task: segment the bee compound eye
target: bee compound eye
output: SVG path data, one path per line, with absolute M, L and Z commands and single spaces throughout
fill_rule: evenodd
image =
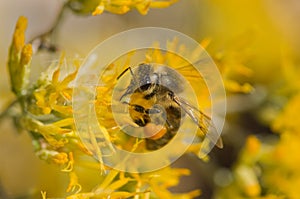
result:
M 145 84 L 141 85 L 138 89 L 143 90 L 141 91 L 145 91 L 149 89 L 152 85 L 152 84 L 148 82 Z

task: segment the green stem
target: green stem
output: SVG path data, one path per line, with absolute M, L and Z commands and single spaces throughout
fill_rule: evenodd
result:
M 60 10 L 52 27 L 47 31 L 46 32 L 39 35 L 30 40 L 29 43 L 32 43 L 34 49 L 38 50 L 45 49 L 49 51 L 55 52 L 57 50 L 57 46 L 53 44 L 50 37 L 51 37 L 53 33 L 57 28 L 60 24 L 62 20 L 64 13 L 65 10 L 67 6 L 67 4 L 65 3 Z
M 9 113 L 12 107 L 14 107 L 14 106 L 18 101 L 19 100 L 14 100 L 14 102 L 13 100 L 1 114 L 0 112 L 0 123 L 5 117 L 9 116 Z

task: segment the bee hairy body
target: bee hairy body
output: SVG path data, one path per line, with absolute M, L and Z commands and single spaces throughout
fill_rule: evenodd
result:
M 141 91 L 140 89 L 136 89 L 132 95 L 130 100 L 131 104 L 129 111 L 131 117 L 135 123 L 142 127 L 143 126 L 147 127 L 150 123 L 156 125 L 164 125 L 165 131 L 163 135 L 161 135 L 159 139 L 146 138 L 146 146 L 148 150 L 155 150 L 160 148 L 167 144 L 174 136 L 179 129 L 182 116 L 182 112 L 180 107 L 172 100 L 173 92 L 167 88 L 161 85 L 155 84 L 151 85 L 147 85 L 148 91 Z
M 145 137 L 147 150 L 156 150 L 161 148 L 167 144 L 176 134 L 180 127 L 182 120 L 187 114 L 202 132 L 204 135 L 207 133 L 210 120 L 211 119 L 199 110 L 177 95 L 184 90 L 185 84 L 181 76 L 174 71 L 164 66 L 155 67 L 149 64 L 140 64 L 133 72 L 130 67 L 125 70 L 119 75 L 118 80 L 126 71 L 130 70 L 131 76 L 132 77 L 129 85 L 124 93 L 120 98 L 120 101 L 129 105 L 129 114 L 133 122 L 140 127 L 144 127 L 145 134 L 151 134 L 151 131 L 157 131 L 151 136 Z M 211 140 L 218 139 L 214 130 L 214 134 Z M 221 139 L 217 144 L 221 149 L 222 145 Z

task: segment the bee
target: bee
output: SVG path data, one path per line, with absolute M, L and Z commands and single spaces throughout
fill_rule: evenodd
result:
M 130 71 L 132 78 L 128 86 L 120 98 L 121 103 L 128 104 L 129 114 L 133 122 L 140 127 L 144 127 L 144 132 L 146 136 L 146 148 L 149 150 L 156 150 L 161 148 L 167 144 L 176 134 L 180 127 L 182 119 L 186 116 L 190 117 L 205 136 L 208 131 L 208 127 L 211 126 L 209 117 L 195 107 L 191 105 L 184 99 L 177 94 L 184 91 L 184 79 L 174 71 L 165 66 L 155 66 L 143 63 L 138 65 L 134 72 L 130 67 L 124 70 L 117 78 L 117 80 L 128 71 Z M 222 148 L 222 142 L 220 138 L 216 144 L 218 147 Z M 216 140 L 218 134 L 215 132 L 209 136 L 215 136 L 210 138 Z M 215 131 L 215 128 L 212 128 Z

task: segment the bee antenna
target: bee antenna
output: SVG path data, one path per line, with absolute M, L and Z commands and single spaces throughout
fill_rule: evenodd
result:
M 129 67 L 125 69 L 117 78 L 118 81 L 129 69 L 131 71 L 131 67 Z M 133 72 L 131 72 L 131 73 L 132 73 Z
M 138 85 L 139 85 L 139 83 L 135 77 L 135 76 L 131 68 L 132 67 L 129 67 L 125 69 L 117 78 L 118 81 L 119 79 L 120 78 L 129 70 L 135 84 Z

